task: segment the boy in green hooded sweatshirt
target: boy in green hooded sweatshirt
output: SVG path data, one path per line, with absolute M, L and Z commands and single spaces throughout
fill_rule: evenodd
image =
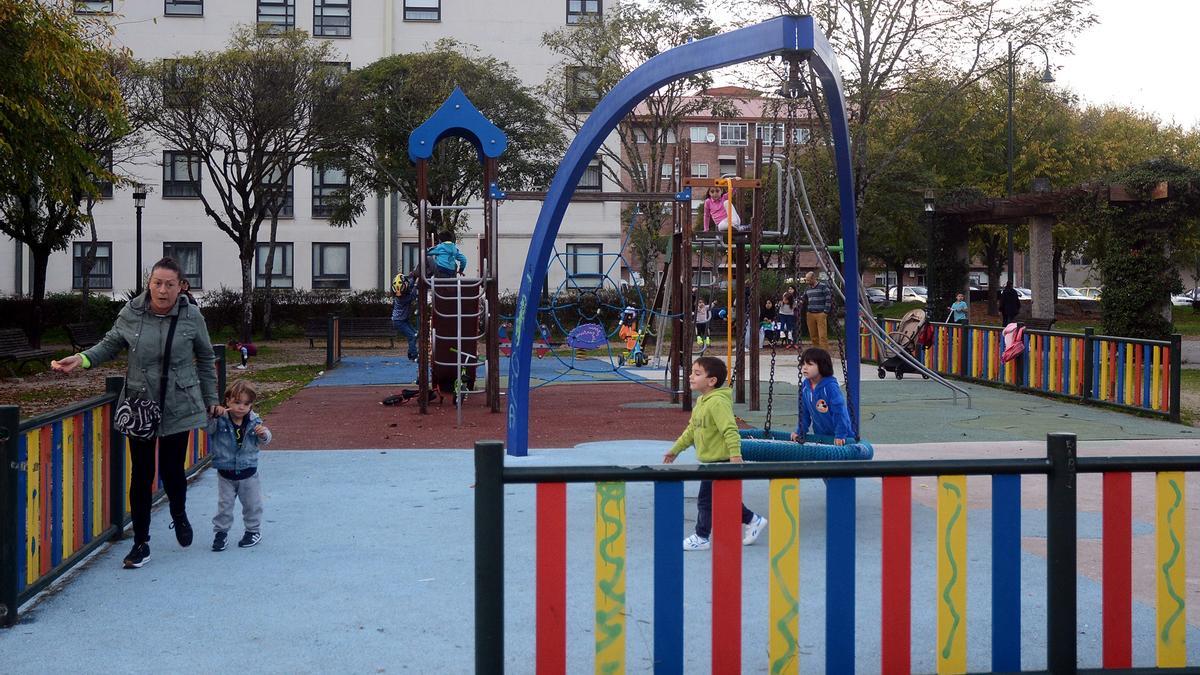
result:
M 689 387 L 700 396 L 694 407 L 687 427 L 663 458 L 664 463 L 671 464 L 681 452 L 694 445 L 700 463 L 726 462 L 741 463 L 740 438 L 732 407 L 732 396 L 729 388 L 723 388 L 727 375 L 726 363 L 715 357 L 705 356 L 695 360 L 689 376 Z M 697 516 L 695 533 L 683 541 L 683 547 L 686 552 L 711 549 L 710 537 L 712 522 L 712 481 L 701 481 L 697 502 Z M 767 520 L 746 508 L 742 504 L 743 545 L 752 545 L 767 525 Z

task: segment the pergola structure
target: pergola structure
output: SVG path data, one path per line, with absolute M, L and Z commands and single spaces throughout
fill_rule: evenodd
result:
M 946 224 L 968 229 L 973 225 L 1015 225 L 1028 224 L 1029 231 L 1030 288 L 1032 292 L 1031 316 L 1036 319 L 1053 319 L 1055 295 L 1053 272 L 1053 241 L 1052 228 L 1057 218 L 1077 198 L 1087 195 L 1099 196 L 1106 193 L 1110 203 L 1142 201 L 1123 185 L 1088 184 L 1056 191 L 1041 191 L 942 207 L 938 211 Z M 1170 198 L 1167 182 L 1162 182 L 1152 191 L 1149 200 L 1156 201 Z M 964 248 L 958 254 L 965 259 L 970 255 Z

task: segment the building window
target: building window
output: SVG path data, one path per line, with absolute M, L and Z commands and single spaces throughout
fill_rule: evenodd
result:
M 807 143 L 811 137 L 811 129 L 798 127 L 792 129 L 793 142 L 798 144 L 803 143 Z
M 197 242 L 163 242 L 163 256 L 172 258 L 181 266 L 184 278 L 189 282 L 191 289 L 203 289 L 202 262 L 202 244 Z
M 313 35 L 321 37 L 351 37 L 351 0 L 314 0 L 314 6 Z
M 289 169 L 285 177 L 282 173 L 277 166 L 265 179 L 263 185 L 264 192 L 263 198 L 267 208 L 268 218 L 278 204 L 279 209 L 278 218 L 292 218 L 294 214 L 294 171 Z
M 597 191 L 602 189 L 602 164 L 600 158 L 593 158 L 589 163 L 582 176 L 576 190 L 584 190 Z
M 601 0 L 567 0 L 566 24 L 576 24 L 588 18 L 597 18 L 601 16 L 602 10 L 602 4 Z
M 163 198 L 198 198 L 200 195 L 202 172 L 200 157 L 177 151 L 164 151 L 163 156 Z
M 708 143 L 708 135 L 709 131 L 707 127 L 699 126 L 692 126 L 689 131 L 690 133 L 690 140 L 694 143 Z
M 204 12 L 204 7 L 203 0 L 165 0 L 164 14 L 170 16 L 203 16 Z
M 113 183 L 109 180 L 95 180 L 94 183 L 98 191 L 100 199 L 111 199 L 113 196 Z M 113 150 L 109 147 L 99 159 L 99 164 L 110 173 L 113 171 Z
M 95 242 L 94 247 L 94 257 L 89 276 L 89 288 L 96 289 L 112 289 L 112 242 Z M 93 242 L 74 242 L 72 254 L 73 270 L 72 289 L 83 289 L 83 274 L 85 258 L 93 248 Z
M 270 35 L 279 34 L 295 27 L 295 0 L 257 0 L 257 15 L 258 31 L 260 35 Z
M 602 272 L 603 244 L 567 244 L 568 270 L 572 281 L 581 286 L 589 287 L 593 286 L 598 287 L 602 285 L 603 276 Z
M 312 193 L 312 218 L 329 218 L 334 210 L 334 198 L 337 193 L 348 188 L 349 184 L 345 171 L 335 167 L 326 167 L 318 166 L 313 168 Z
M 113 0 L 76 0 L 74 7 L 77 14 L 108 14 L 113 12 Z
M 661 178 L 668 179 L 673 176 L 673 163 L 665 161 L 660 167 L 660 174 Z
M 568 110 L 578 113 L 592 112 L 601 97 L 599 89 L 598 74 L 594 69 L 580 66 L 568 66 L 566 70 L 568 99 L 567 104 Z
M 732 158 L 719 158 L 719 165 L 720 177 L 737 177 L 738 173 L 737 172 L 736 159 Z
M 769 145 L 782 146 L 785 144 L 786 132 L 784 123 L 760 123 L 756 125 L 756 137 L 762 141 L 764 145 Z
M 346 243 L 312 243 L 312 288 L 331 288 L 350 289 L 350 245 Z
M 440 9 L 440 0 L 404 0 L 404 21 L 432 21 L 436 22 L 441 20 Z
M 744 146 L 748 145 L 748 127 L 747 123 L 721 123 L 719 126 L 719 144 L 722 146 Z
M 271 267 L 272 275 L 271 284 L 272 288 L 293 288 L 293 244 L 289 242 L 276 242 L 274 246 L 274 254 Z M 255 286 L 259 288 L 266 288 L 267 259 L 271 243 L 256 243 L 256 273 Z
M 691 165 L 691 172 L 693 177 L 702 178 L 709 178 L 709 165 L 706 163 L 695 163 Z
M 421 249 L 420 245 L 415 242 L 402 242 L 402 269 L 403 273 L 407 274 L 419 268 L 420 263 Z

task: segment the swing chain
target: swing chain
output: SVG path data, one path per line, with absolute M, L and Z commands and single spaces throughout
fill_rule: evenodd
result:
M 766 415 L 764 425 L 764 436 L 770 439 L 770 435 L 773 407 L 773 394 L 775 382 L 775 375 L 777 351 L 775 341 L 771 341 L 771 356 L 769 374 L 768 395 Z
M 856 439 L 858 434 L 857 426 L 855 422 L 855 414 L 848 390 L 848 364 L 846 359 L 844 342 L 846 338 L 844 324 L 839 326 L 837 319 L 836 309 L 833 313 L 833 319 L 842 367 L 843 377 L 842 382 L 847 388 L 846 404 L 848 415 L 851 421 L 851 427 Z

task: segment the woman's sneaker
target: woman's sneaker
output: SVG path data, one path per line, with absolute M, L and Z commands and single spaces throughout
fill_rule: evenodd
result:
M 173 521 L 169 529 L 174 529 L 177 540 L 180 545 L 185 548 L 191 545 L 194 533 L 186 514 L 178 516 L 173 516 Z
M 744 532 L 743 545 L 748 546 L 754 544 L 757 539 L 766 527 L 768 520 L 760 515 L 755 514 L 751 522 L 744 525 Z
M 238 543 L 239 548 L 247 548 L 255 546 L 260 541 L 261 537 L 260 533 L 247 531 L 243 536 Z
M 711 548 L 710 539 L 701 537 L 695 534 L 692 534 L 683 541 L 683 549 L 686 551 L 694 551 L 707 550 Z
M 123 564 L 125 569 L 132 569 L 141 568 L 144 564 L 150 560 L 150 549 L 147 543 L 135 543 L 129 553 L 124 559 Z
M 216 552 L 224 551 L 227 546 L 227 540 L 228 532 L 216 532 L 213 539 L 212 550 Z

